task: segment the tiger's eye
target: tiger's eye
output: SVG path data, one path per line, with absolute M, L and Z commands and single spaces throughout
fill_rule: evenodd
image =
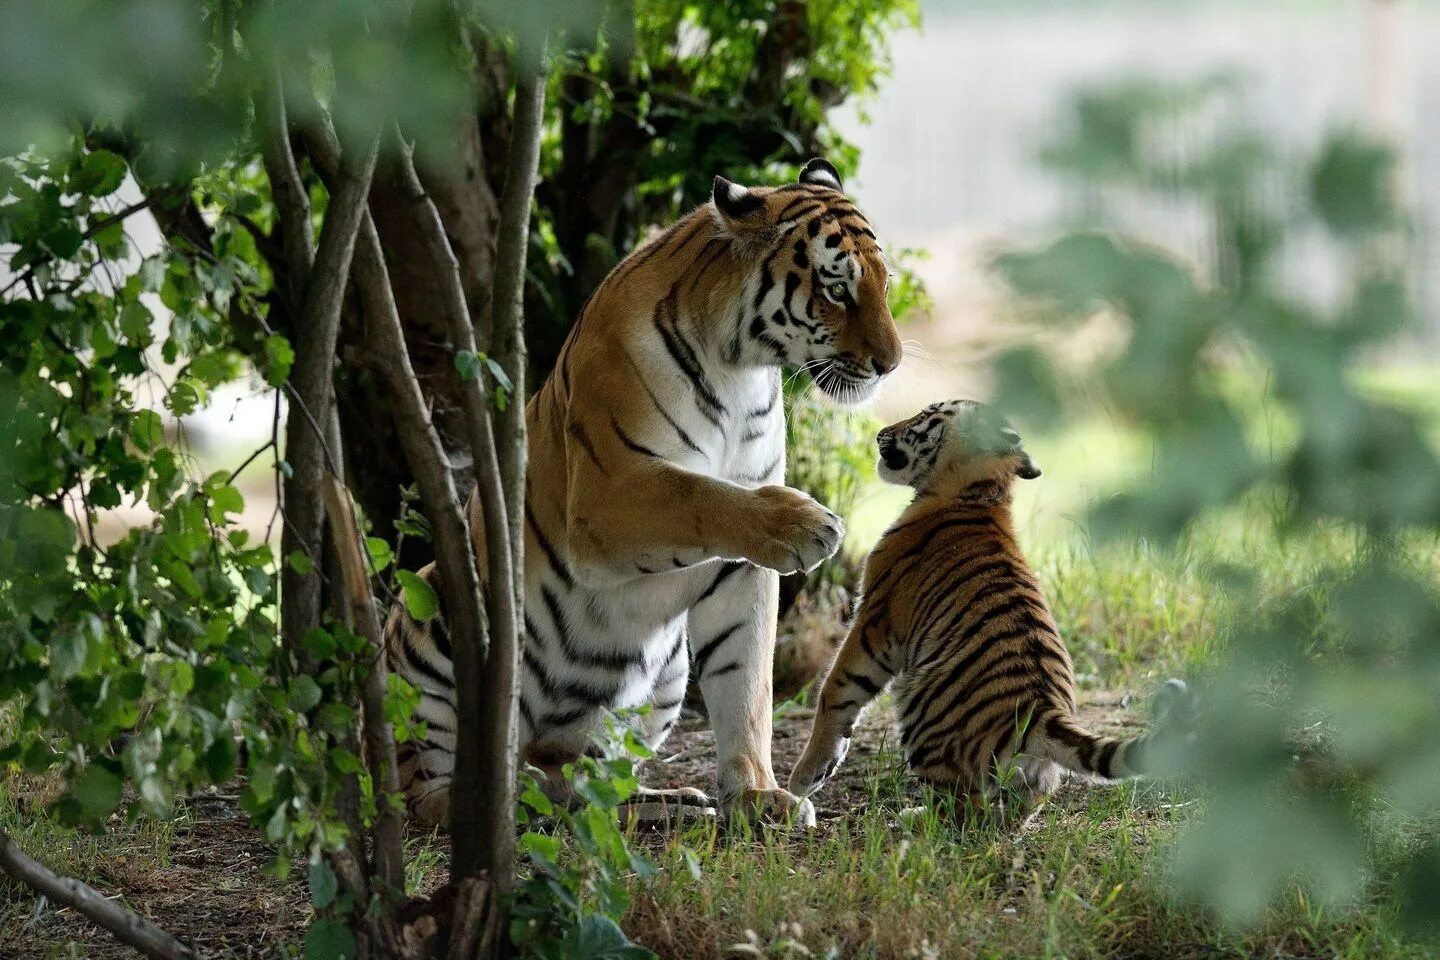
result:
M 837 300 L 843 300 L 848 294 L 848 288 L 844 282 L 837 282 L 832 284 L 829 291 L 832 297 Z

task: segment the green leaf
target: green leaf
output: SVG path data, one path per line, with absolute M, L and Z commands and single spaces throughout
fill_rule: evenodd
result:
M 485 365 L 499 386 L 503 388 L 507 393 L 513 392 L 514 387 L 513 383 L 499 362 L 487 356 L 482 355 Z
M 403 590 L 403 599 L 407 610 L 411 617 L 420 622 L 428 621 L 437 615 L 439 611 L 438 597 L 430 584 L 414 572 L 399 569 L 396 573 L 396 578 Z
M 53 676 L 58 680 L 67 680 L 79 674 L 83 668 L 89 652 L 88 639 L 81 630 L 72 628 L 58 631 L 51 636 L 50 647 L 50 663 Z
M 265 360 L 264 378 L 271 387 L 280 387 L 288 378 L 295 359 L 293 348 L 285 337 L 278 335 L 272 335 L 266 338 L 264 346 Z
M 121 157 L 111 151 L 100 149 L 87 154 L 81 164 L 80 169 L 72 178 L 70 186 L 78 192 L 97 198 L 107 196 L 119 188 L 124 180 L 127 170 L 125 162 Z
M 1311 198 L 1318 215 L 1332 231 L 1341 235 L 1358 234 L 1382 228 L 1393 220 L 1394 208 L 1392 184 L 1394 157 L 1388 149 L 1347 133 L 1328 140 L 1311 174 Z
M 151 325 L 155 320 L 149 309 L 141 302 L 137 300 L 126 303 L 121 309 L 119 319 L 121 333 L 132 346 L 143 347 L 152 343 Z
M 313 905 L 318 910 L 323 910 L 334 901 L 338 890 L 338 880 L 328 862 L 322 857 L 313 861 L 309 867 L 308 880 Z
M 140 410 L 135 415 L 131 422 L 129 435 L 132 443 L 143 452 L 152 452 L 164 443 L 164 426 L 162 416 L 153 410 Z
M 329 659 L 334 653 L 337 648 L 337 642 L 335 636 L 329 631 L 323 628 L 317 627 L 306 632 L 301 641 L 303 646 L 321 660 Z
M 40 576 L 62 572 L 76 543 L 76 531 L 73 521 L 58 509 L 21 509 L 10 515 L 14 518 L 15 555 L 23 564 L 26 571 Z M 0 541 L 10 536 L 4 529 L 4 515 L 0 513 Z
M 302 551 L 298 550 L 291 552 L 287 557 L 287 562 L 293 571 L 302 575 L 308 575 L 314 571 L 314 565 L 309 555 Z
M 313 677 L 303 674 L 292 679 L 289 685 L 288 694 L 288 700 L 292 707 L 302 713 L 310 711 L 320 703 L 323 694 L 319 686 Z
M 244 496 L 234 487 L 226 484 L 213 488 L 210 492 L 211 505 L 209 511 L 209 515 L 212 522 L 222 525 L 226 523 L 226 514 L 240 514 L 244 508 Z
M 592 914 L 583 918 L 578 926 L 568 932 L 562 944 L 563 955 L 590 960 L 652 960 L 657 956 L 649 950 L 630 942 L 616 922 L 607 916 Z
M 320 918 L 313 923 L 307 932 L 304 941 L 304 960 L 353 960 L 356 956 L 356 941 L 350 929 L 340 922 L 326 918 Z
M 72 780 L 67 791 L 67 796 L 76 802 L 79 823 L 99 824 L 117 808 L 123 798 L 123 779 L 116 773 L 97 763 L 92 763 L 77 774 Z
M 485 355 L 470 351 L 457 351 L 454 360 L 455 367 L 462 379 L 469 381 L 478 380 L 482 374 L 482 361 L 486 359 Z
M 72 225 L 66 224 L 47 233 L 44 238 L 44 243 L 54 256 L 60 259 L 69 259 L 75 256 L 84 241 L 83 234 Z
M 365 537 L 365 543 L 366 549 L 375 571 L 383 571 L 389 567 L 394 560 L 393 551 L 388 542 L 382 538 L 376 537 Z

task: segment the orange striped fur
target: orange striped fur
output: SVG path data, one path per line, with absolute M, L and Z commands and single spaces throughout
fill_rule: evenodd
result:
M 1019 786 L 1032 802 L 1055 789 L 1064 770 L 1111 780 L 1144 772 L 1149 738 L 1120 739 L 1093 735 L 1077 723 L 1073 665 L 1036 579 L 1017 545 L 1010 508 L 1014 480 L 1041 475 L 1014 431 L 995 412 L 970 400 L 933 404 L 910 419 L 886 428 L 879 436 L 882 478 L 916 488 L 916 498 L 883 536 L 867 560 L 860 604 L 853 624 L 824 683 L 810 740 L 789 781 L 790 790 L 804 797 L 818 788 L 844 758 L 853 727 L 863 709 L 892 681 L 908 765 L 920 779 L 977 800 L 996 798 L 1003 769 L 1018 773 Z M 1184 695 L 1184 684 L 1169 680 L 1167 692 Z

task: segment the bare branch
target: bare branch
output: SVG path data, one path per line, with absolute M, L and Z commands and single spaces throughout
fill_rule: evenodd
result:
M 262 157 L 277 211 L 286 278 L 286 294 L 293 313 L 299 312 L 304 301 L 306 280 L 314 259 L 314 245 L 310 202 L 290 145 L 283 79 L 277 69 L 274 88 L 256 101 L 257 113 L 263 132 L 261 139 Z
M 419 487 L 426 514 L 431 521 L 442 591 L 445 597 L 455 663 L 457 686 L 463 686 L 459 667 L 466 656 L 478 664 L 484 658 L 488 643 L 488 629 L 472 543 L 447 455 L 431 419 L 429 408 L 411 364 L 377 230 L 368 212 L 363 216 L 357 241 L 353 275 L 376 368 L 386 382 L 395 403 L 394 413 L 404 454 Z M 306 129 L 307 152 L 323 179 L 338 176 L 339 146 L 332 130 L 322 126 Z
M 58 875 L 23 852 L 4 830 L 0 828 L 0 870 L 53 901 L 73 908 L 90 920 L 110 932 L 119 940 L 155 960 L 194 960 L 195 954 L 189 947 L 145 918 L 106 897 L 92 887 L 76 879 Z
M 462 382 L 462 401 L 471 449 L 484 537 L 472 535 L 477 556 L 483 548 L 487 565 L 487 616 L 491 633 L 487 663 L 498 650 L 518 649 L 522 599 L 511 585 L 517 584 L 512 565 L 517 550 L 512 538 L 491 415 L 491 399 L 479 378 Z M 398 163 L 399 186 L 407 200 L 439 282 L 440 300 L 456 351 L 475 353 L 477 348 L 458 260 L 447 238 L 438 212 L 424 190 L 409 154 L 402 146 Z M 453 797 L 478 799 L 451 802 L 453 860 L 456 876 L 466 876 L 472 868 L 484 869 L 488 866 L 477 859 L 487 847 L 482 838 L 495 822 L 494 807 L 484 802 L 486 781 L 507 775 L 514 766 L 491 767 L 484 752 L 486 736 L 478 735 L 457 741 Z M 481 717 L 478 702 L 482 695 L 491 703 L 488 688 L 458 680 L 463 670 L 457 658 L 457 718 L 461 729 L 478 731 L 504 722 L 502 715 L 507 708 L 503 696 L 496 708 Z M 508 740 L 508 732 L 502 725 L 498 739 Z

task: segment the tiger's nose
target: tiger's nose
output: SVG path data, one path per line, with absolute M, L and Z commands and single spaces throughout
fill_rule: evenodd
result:
M 884 358 L 877 356 L 871 357 L 871 365 L 877 376 L 884 376 L 895 369 L 898 364 L 898 359 Z

